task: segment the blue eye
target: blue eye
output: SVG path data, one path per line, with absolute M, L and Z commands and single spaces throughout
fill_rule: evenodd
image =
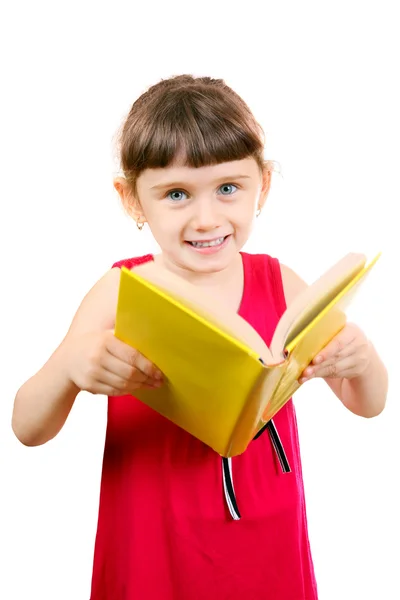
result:
M 183 199 L 175 196 L 181 194 L 185 194 L 185 192 L 178 190 L 174 190 L 170 192 L 168 192 L 167 197 L 171 200 L 175 202 L 178 202 L 182 200 Z M 173 194 L 175 197 L 172 197 Z
M 167 193 L 167 198 L 172 201 L 175 202 L 179 202 L 183 200 L 184 198 L 178 196 L 181 194 L 183 194 L 187 196 L 186 192 L 185 192 L 181 190 L 171 190 L 171 191 Z M 220 187 L 220 191 L 224 189 L 229 193 L 221 192 L 223 196 L 229 196 L 234 192 L 230 192 L 229 188 L 233 188 L 232 187 L 237 189 L 237 186 L 233 184 L 230 183 L 224 184 Z
M 220 189 L 226 188 L 224 189 L 228 188 L 228 189 L 232 187 L 236 188 L 238 187 L 233 184 L 227 183 L 229 184 L 223 184 Z M 224 195 L 232 195 L 228 193 L 229 194 L 221 194 Z

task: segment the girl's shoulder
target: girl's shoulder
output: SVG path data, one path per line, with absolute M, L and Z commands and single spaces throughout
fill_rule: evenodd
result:
M 307 283 L 292 269 L 285 264 L 279 263 L 281 272 L 282 281 L 286 302 L 288 306 L 292 303 L 296 296 L 300 293 L 307 287 Z
M 256 271 L 263 271 L 267 270 L 273 283 L 279 287 L 282 285 L 285 299 L 287 306 L 293 301 L 295 297 L 307 287 L 306 282 L 292 269 L 285 264 L 281 263 L 279 259 L 265 253 L 263 254 L 252 254 L 242 253 L 244 259 L 251 262 L 251 268 Z M 282 281 L 277 281 L 279 276 Z
M 118 300 L 120 277 L 120 270 L 122 266 L 131 269 L 137 266 L 148 262 L 153 259 L 153 255 L 145 255 L 137 257 L 129 258 L 116 261 L 106 273 L 92 286 L 83 299 L 74 316 L 70 327 L 67 333 L 71 334 L 76 332 L 83 333 L 91 331 L 97 331 L 114 328 L 115 324 L 115 317 Z

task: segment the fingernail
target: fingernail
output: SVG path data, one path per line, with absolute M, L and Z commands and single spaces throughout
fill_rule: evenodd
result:
M 300 377 L 299 383 L 302 384 L 306 381 L 307 381 L 307 378 L 305 377 L 301 378 Z
M 163 376 L 163 374 L 159 371 L 158 370 L 155 374 L 155 379 L 158 380 L 162 380 Z
M 323 359 L 322 356 L 318 355 L 320 356 L 317 356 L 314 360 L 315 363 L 317 364 L 321 363 Z

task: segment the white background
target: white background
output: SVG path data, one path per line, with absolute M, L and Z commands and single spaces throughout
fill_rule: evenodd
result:
M 116 170 L 113 138 L 132 102 L 150 85 L 179 72 L 222 77 L 245 99 L 266 132 L 266 157 L 280 162 L 283 176 L 274 175 L 269 200 L 246 249 L 276 255 L 310 283 L 347 252 L 384 253 L 349 315 L 368 333 L 386 362 L 391 379 L 387 409 L 377 418 L 368 421 L 348 413 L 321 380 L 308 383 L 296 396 L 308 507 L 309 529 L 321 600 L 396 600 L 400 599 L 399 560 L 399 390 L 395 338 L 400 336 L 395 288 L 400 255 L 398 229 L 400 135 L 398 78 L 400 46 L 393 2 L 259 2 L 197 4 L 153 3 L 146 9 L 138 2 L 23 2 L 2 8 L 0 31 L 2 82 L 0 121 L 1 342 L 0 463 L 0 597 L 5 600 L 88 600 L 106 419 L 106 399 L 81 393 L 61 434 L 42 448 L 24 448 L 13 436 L 10 425 L 13 398 L 20 385 L 40 367 L 60 342 L 83 295 L 115 260 L 156 250 L 147 229 L 140 233 L 123 213 L 111 183 Z

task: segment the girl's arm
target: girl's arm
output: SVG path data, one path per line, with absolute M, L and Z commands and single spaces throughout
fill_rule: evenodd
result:
M 300 382 L 302 383 L 311 377 L 323 377 L 345 407 L 355 414 L 366 417 L 373 417 L 381 413 L 385 406 L 388 387 L 388 375 L 385 367 L 372 344 L 358 327 L 352 324 L 347 324 L 343 330 L 322 350 L 320 354 L 304 372 Z M 287 305 L 289 305 L 298 294 L 308 286 L 293 270 L 281 264 L 282 281 Z
M 79 307 L 66 336 L 60 345 L 40 370 L 21 386 L 16 395 L 12 417 L 12 428 L 17 438 L 25 445 L 37 445 L 42 444 L 53 438 L 60 431 L 66 420 L 80 389 L 71 379 L 69 372 L 69 366 L 72 358 L 80 353 L 75 341 L 85 333 L 100 332 L 113 327 L 117 299 L 119 279 L 119 269 L 113 269 L 102 277 L 88 293 Z
M 116 268 L 108 272 L 89 292 L 81 304 L 63 341 L 43 367 L 21 387 L 15 398 L 12 422 L 13 431 L 20 441 L 26 445 L 37 445 L 42 444 L 53 438 L 60 430 L 64 424 L 80 390 L 86 390 L 92 393 L 113 396 L 133 394 L 139 388 L 156 388 L 162 386 L 162 374 L 154 365 L 136 350 L 114 337 L 115 318 L 118 296 L 120 269 Z

